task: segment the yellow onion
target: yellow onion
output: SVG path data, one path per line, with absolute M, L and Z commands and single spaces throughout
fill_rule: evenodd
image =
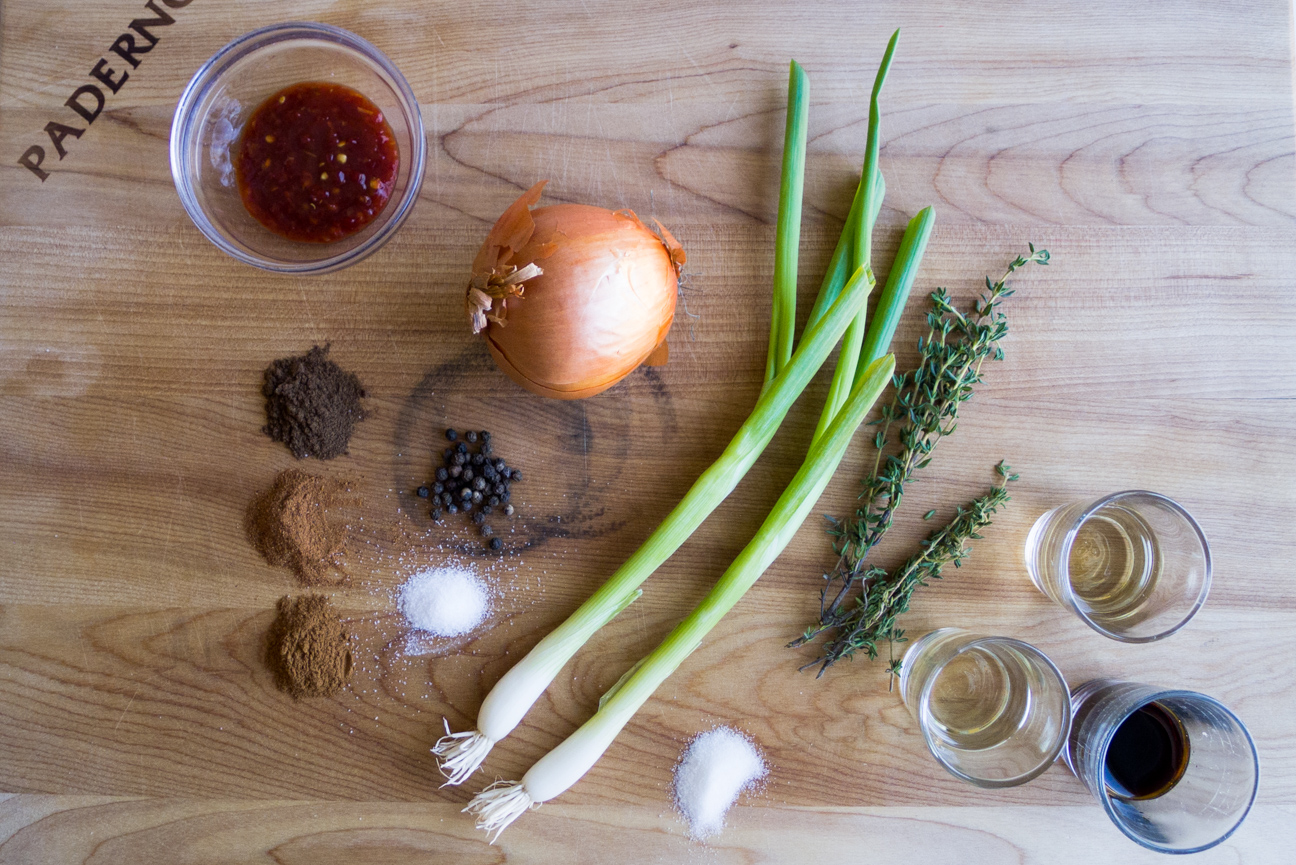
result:
M 677 240 L 659 223 L 655 234 L 630 210 L 612 211 L 587 205 L 565 204 L 529 209 L 539 200 L 544 180 L 523 194 L 498 220 L 475 258 L 465 304 L 475 333 L 483 333 L 496 364 L 517 383 L 536 394 L 562 399 L 581 399 L 611 387 L 644 362 L 665 363 L 667 334 L 674 319 L 679 270 L 686 257 Z

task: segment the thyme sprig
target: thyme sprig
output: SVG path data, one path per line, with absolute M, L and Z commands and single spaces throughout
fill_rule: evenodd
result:
M 967 542 L 983 538 L 979 531 L 991 524 L 993 516 L 1010 500 L 1006 484 L 1019 478 L 1001 461 L 995 468 L 1002 478 L 989 492 L 956 509 L 956 515 L 948 524 L 930 534 L 920 544 L 920 550 L 893 573 L 889 574 L 882 568 L 871 567 L 865 581 L 866 595 L 857 598 L 854 605 L 835 625 L 837 632 L 824 648 L 822 657 L 808 666 L 821 663 L 820 675 L 834 662 L 862 650 L 873 660 L 878 656 L 878 643 L 884 639 L 891 645 L 905 641 L 904 631 L 895 627 L 897 618 L 907 611 L 914 592 L 929 580 L 942 578 L 942 569 L 949 564 L 958 569 L 970 553 Z M 888 675 L 898 675 L 900 664 L 892 652 L 888 667 Z
M 907 609 L 910 595 L 927 579 L 938 577 L 942 566 L 966 557 L 965 544 L 1008 499 L 1005 489 L 1009 476 L 1001 463 L 1002 485 L 964 507 L 950 524 L 928 537 L 921 552 L 891 577 L 884 569 L 865 563 L 870 553 L 891 526 L 905 490 L 915 473 L 929 464 L 937 442 L 956 431 L 959 406 L 971 398 L 985 361 L 1004 357 L 998 343 L 1008 332 L 1007 316 L 998 307 L 1015 292 L 1006 283 L 1016 270 L 1030 263 L 1048 264 L 1048 250 L 1036 250 L 1032 243 L 1029 255 L 1016 258 L 997 283 L 986 279 L 986 291 L 975 301 L 970 315 L 956 310 L 946 289 L 939 288 L 930 295 L 932 308 L 927 317 L 928 334 L 919 341 L 920 365 L 913 372 L 894 376 L 894 396 L 875 423 L 881 426 L 874 439 L 877 452 L 873 471 L 865 483 L 854 517 L 846 522 L 829 519 L 838 560 L 821 591 L 820 620 L 789 646 L 801 646 L 828 630 L 835 631 L 824 645 L 821 656 L 805 666 L 821 665 L 819 675 L 835 662 L 862 649 L 875 659 L 879 639 L 903 639 L 894 627 L 894 618 Z M 929 560 L 935 572 L 920 564 Z M 860 593 L 848 601 L 857 585 Z M 889 438 L 898 425 L 895 440 Z

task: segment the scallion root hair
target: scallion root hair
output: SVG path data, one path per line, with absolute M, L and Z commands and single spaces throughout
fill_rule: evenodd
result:
M 430 751 L 437 757 L 440 770 L 447 780 L 442 786 L 456 786 L 463 783 L 479 768 L 494 745 L 494 741 L 478 731 L 451 733 L 447 720 L 445 722 L 446 736 L 442 737 Z
M 534 803 L 522 782 L 504 781 L 497 781 L 478 793 L 462 811 L 476 816 L 476 827 L 491 835 L 490 843 L 494 844 L 500 833 L 525 812 L 538 807 L 539 803 Z

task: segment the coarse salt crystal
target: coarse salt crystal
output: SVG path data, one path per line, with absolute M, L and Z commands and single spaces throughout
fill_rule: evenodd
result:
M 673 792 L 676 806 L 688 822 L 691 836 L 698 841 L 716 834 L 722 830 L 726 813 L 740 794 L 766 775 L 767 770 L 759 752 L 751 741 L 742 734 L 730 728 L 720 727 L 699 735 L 689 744 L 675 770 Z
M 410 577 L 400 588 L 398 599 L 399 608 L 411 627 L 439 636 L 457 636 L 471 631 L 483 621 L 489 610 L 489 595 L 483 582 L 469 569 L 457 567 L 421 570 Z

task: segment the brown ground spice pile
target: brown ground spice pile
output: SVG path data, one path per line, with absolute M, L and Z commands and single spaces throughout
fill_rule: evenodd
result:
M 285 596 L 277 602 L 278 615 L 267 634 L 266 661 L 274 674 L 277 686 L 295 698 L 334 695 L 349 681 L 352 668 L 352 657 L 349 647 L 349 637 L 337 612 L 328 598 L 321 595 L 309 594 L 295 598 Z
M 315 346 L 306 355 L 277 359 L 265 370 L 263 392 L 266 399 L 267 423 L 262 430 L 274 440 L 284 442 L 298 459 L 312 456 L 322 459 L 331 459 L 347 452 L 349 440 L 358 422 L 367 416 L 359 401 L 367 395 L 358 378 L 327 358 L 328 345 L 323 348 Z
M 341 582 L 344 578 L 339 561 L 345 545 L 345 525 L 336 519 L 329 520 L 328 508 L 341 503 L 347 487 L 338 481 L 309 474 L 296 469 L 289 469 L 279 473 L 273 486 L 253 499 L 246 514 L 246 527 L 250 541 L 271 565 L 292 568 L 303 585 Z

